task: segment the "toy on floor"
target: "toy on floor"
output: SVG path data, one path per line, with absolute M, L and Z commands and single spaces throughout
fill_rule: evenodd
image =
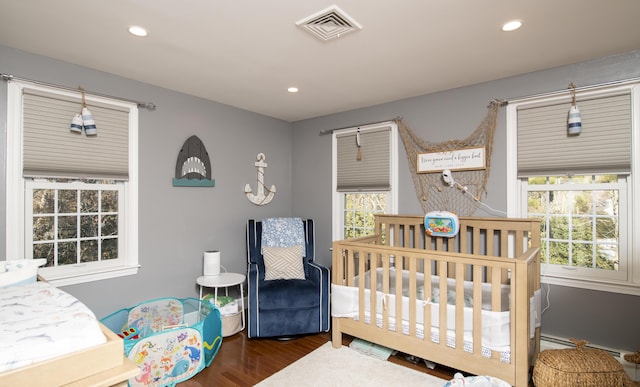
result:
M 130 327 L 130 328 L 123 330 L 120 334 L 119 332 L 118 336 L 124 339 L 138 339 L 139 337 L 138 333 L 136 328 Z
M 140 374 L 128 380 L 129 386 L 173 386 L 177 383 L 188 379 L 210 365 L 222 342 L 222 322 L 219 309 L 209 302 L 205 303 L 195 298 L 178 299 L 174 298 L 163 298 L 141 303 L 133 307 L 120 310 L 102 319 L 101 322 L 124 339 L 124 354 L 141 369 Z

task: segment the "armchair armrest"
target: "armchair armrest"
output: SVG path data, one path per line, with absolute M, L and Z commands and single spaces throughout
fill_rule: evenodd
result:
M 308 279 L 309 279 L 317 283 L 321 283 L 326 282 L 328 285 L 329 277 L 329 269 L 326 267 L 321 265 L 314 262 L 308 262 Z

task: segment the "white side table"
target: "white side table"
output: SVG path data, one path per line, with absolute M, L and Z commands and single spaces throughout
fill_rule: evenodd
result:
M 228 296 L 228 288 L 232 286 L 240 286 L 240 292 L 242 324 L 242 331 L 245 327 L 245 319 L 243 285 L 246 277 L 244 274 L 224 272 L 226 273 L 221 273 L 217 276 L 213 277 L 199 276 L 196 281 L 200 288 L 200 299 L 202 299 L 203 287 L 214 288 L 214 299 L 217 300 L 219 288 L 225 288 L 226 295 Z

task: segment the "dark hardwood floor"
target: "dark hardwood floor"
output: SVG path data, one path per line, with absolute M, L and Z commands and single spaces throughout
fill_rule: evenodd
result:
M 324 333 L 306 336 L 288 340 L 262 339 L 247 339 L 246 330 L 225 338 L 218 353 L 211 365 L 189 380 L 179 384 L 178 387 L 223 387 L 252 386 L 306 355 L 332 339 L 329 333 Z M 455 371 L 438 365 L 434 370 L 429 370 L 423 362 L 413 364 L 400 354 L 389 358 L 392 362 L 430 374 L 443 379 L 443 383 L 452 378 Z M 343 335 L 343 345 L 347 345 L 351 342 L 352 338 Z

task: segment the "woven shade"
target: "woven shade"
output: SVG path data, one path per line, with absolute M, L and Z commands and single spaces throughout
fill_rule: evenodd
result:
M 82 106 L 80 98 L 74 98 L 25 88 L 23 98 L 24 136 L 23 143 L 23 176 L 28 177 L 80 178 L 97 178 L 123 180 L 128 179 L 129 141 L 129 109 L 121 106 L 92 103 L 88 105 L 97 125 L 98 135 L 93 136 L 71 133 L 69 127 L 71 120 L 75 114 L 79 113 Z
M 391 130 L 389 126 L 381 129 L 361 130 L 360 135 L 360 159 L 358 159 L 358 148 L 356 140 L 357 132 L 353 132 L 336 135 L 337 149 L 337 190 L 341 192 L 356 191 L 387 191 L 391 190 L 390 175 L 390 141 Z
M 627 94 L 577 101 L 581 112 L 583 129 L 579 136 L 567 136 L 567 116 L 571 103 L 566 103 L 518 109 L 518 177 L 525 177 L 538 175 L 596 173 L 629 173 L 631 168 L 631 94 Z

